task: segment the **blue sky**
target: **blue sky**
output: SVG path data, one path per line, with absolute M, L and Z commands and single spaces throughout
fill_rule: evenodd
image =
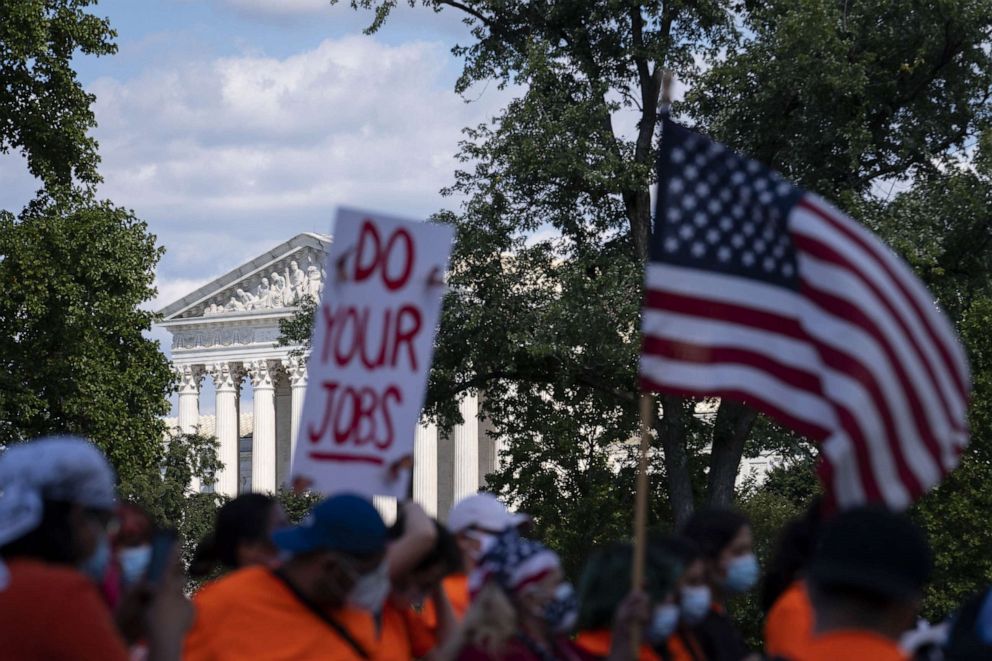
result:
M 167 251 L 156 274 L 160 294 L 152 306 L 159 307 L 301 231 L 328 231 L 336 205 L 368 207 L 419 218 L 454 202 L 440 198 L 438 190 L 451 182 L 461 128 L 489 119 L 510 97 L 493 86 L 470 93 L 471 104 L 452 91 L 461 64 L 449 54 L 452 46 L 469 35 L 458 14 L 400 6 L 381 32 L 371 37 L 361 34 L 372 14 L 322 0 L 102 0 L 91 11 L 109 17 L 118 34 L 119 54 L 107 58 L 77 57 L 76 68 L 85 87 L 94 94 L 104 181 L 99 194 L 133 210 L 147 222 Z M 0 207 L 17 211 L 38 186 L 27 174 L 20 155 L 0 156 Z
M 322 0 L 102 0 L 90 11 L 109 18 L 117 32 L 118 54 L 108 57 L 77 57 L 75 64 L 83 85 L 97 97 L 94 108 L 104 181 L 98 193 L 144 218 L 167 251 L 155 274 L 159 295 L 148 306 L 157 309 L 302 231 L 328 232 L 337 205 L 372 208 L 417 219 L 458 202 L 441 198 L 438 191 L 452 181 L 461 129 L 490 119 L 511 97 L 494 85 L 470 92 L 471 104 L 452 91 L 461 63 L 450 55 L 451 46 L 470 37 L 458 14 L 401 6 L 376 36 L 362 34 L 372 15 Z M 17 212 L 39 186 L 27 173 L 22 156 L 0 154 L 0 207 Z M 152 334 L 168 353 L 168 334 L 157 328 Z

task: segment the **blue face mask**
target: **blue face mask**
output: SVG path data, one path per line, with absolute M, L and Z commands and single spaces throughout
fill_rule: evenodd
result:
M 709 586 L 703 585 L 704 586 L 688 587 L 681 588 L 680 599 L 682 621 L 691 626 L 699 623 L 706 618 L 711 606 L 711 594 Z
M 747 592 L 755 586 L 759 578 L 760 568 L 755 554 L 747 554 L 735 558 L 728 564 L 726 577 L 724 581 L 724 587 L 730 592 L 739 594 Z
M 102 582 L 106 573 L 111 557 L 110 547 L 108 539 L 104 536 L 100 540 L 91 555 L 78 565 L 79 570 L 98 583 Z
M 680 610 L 678 605 L 674 604 L 662 604 L 654 609 L 651 621 L 647 628 L 646 635 L 649 641 L 653 645 L 657 645 L 668 639 L 674 632 L 678 624 L 680 616 Z
M 141 546 L 121 549 L 117 555 L 118 561 L 120 565 L 123 583 L 127 586 L 134 585 L 142 579 L 146 572 L 151 559 L 152 551 L 150 544 Z

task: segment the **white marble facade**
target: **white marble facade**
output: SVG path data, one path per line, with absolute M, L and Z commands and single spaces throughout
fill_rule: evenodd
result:
M 163 308 L 161 325 L 172 334 L 172 364 L 178 379 L 178 417 L 169 421 L 178 431 L 212 433 L 219 441 L 221 461 L 225 464 L 214 485 L 194 485 L 232 496 L 243 490 L 271 492 L 286 484 L 307 381 L 305 361 L 296 356 L 298 347 L 279 346 L 279 321 L 292 316 L 303 297 L 320 297 L 324 278 L 322 266 L 331 237 L 304 232 Z M 478 400 L 471 396 L 462 402 L 461 409 L 465 422 L 446 435 L 439 435 L 436 426 L 421 424 L 415 438 L 414 498 L 430 513 L 444 515 L 452 502 L 479 489 L 498 461 L 498 449 L 478 417 Z M 206 378 L 211 380 L 216 392 L 214 416 L 200 415 L 200 393 Z M 241 409 L 241 389 L 250 378 L 253 396 L 248 412 Z M 250 466 L 250 479 L 241 479 L 242 466 Z M 389 504 L 379 503 L 381 509 L 390 510 Z M 242 462 L 247 453 L 251 462 Z

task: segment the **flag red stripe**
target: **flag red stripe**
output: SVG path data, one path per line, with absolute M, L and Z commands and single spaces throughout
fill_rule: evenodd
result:
M 769 373 L 779 380 L 793 387 L 810 393 L 820 398 L 824 396 L 821 383 L 818 375 L 786 365 L 767 355 L 740 348 L 724 346 L 711 346 L 646 336 L 643 345 L 643 353 L 686 362 L 705 364 L 735 363 L 750 366 Z
M 945 342 L 941 341 L 937 332 L 931 323 L 931 315 L 925 313 L 920 307 L 916 299 L 908 289 L 899 274 L 895 273 L 884 257 L 879 254 L 879 248 L 871 242 L 866 241 L 843 222 L 812 202 L 806 195 L 796 204 L 816 215 L 875 258 L 875 259 L 887 273 L 913 308 L 918 318 L 927 332 L 931 341 L 940 353 L 942 359 L 948 367 L 959 395 L 964 400 L 968 400 L 968 384 L 967 377 L 956 368 L 957 362 L 951 355 Z
M 792 429 L 816 441 L 820 441 L 829 436 L 829 430 L 812 424 L 807 421 L 795 417 L 772 402 L 762 399 L 759 394 L 737 389 L 697 389 L 668 385 L 653 379 L 649 376 L 641 374 L 640 379 L 640 386 L 643 391 L 651 391 L 675 395 L 703 397 L 719 397 L 735 400 L 752 406 L 758 410 L 767 414 Z
M 918 393 L 887 337 L 862 309 L 841 298 L 817 288 L 810 283 L 804 281 L 804 294 L 822 308 L 852 324 L 858 326 L 875 339 L 885 355 L 890 368 L 896 376 L 896 384 L 905 395 L 915 423 L 915 427 L 932 459 L 942 466 L 941 449 L 933 434 L 933 430 L 926 419 L 922 409 L 923 403 L 919 401 Z M 899 435 L 887 426 L 890 445 L 900 461 L 904 460 L 903 452 L 897 452 L 900 446 Z M 888 409 L 896 404 L 883 398 L 881 403 L 886 404 Z M 872 373 L 871 379 L 877 386 L 877 381 Z
M 888 312 L 888 316 L 898 324 L 904 335 L 907 343 L 915 352 L 919 363 L 923 366 L 940 402 L 945 417 L 953 430 L 960 432 L 966 431 L 963 424 L 957 419 L 933 370 L 933 366 L 916 340 L 915 336 L 907 326 L 906 320 L 895 310 L 890 301 L 878 288 L 877 284 L 869 278 L 847 259 L 833 248 L 809 236 L 794 234 L 793 239 L 797 247 L 818 259 L 831 263 L 852 273 L 869 289 Z M 896 361 L 900 366 L 902 361 Z
M 654 309 L 692 315 L 704 318 L 735 323 L 782 335 L 810 343 L 818 350 L 828 366 L 842 372 L 863 383 L 886 429 L 887 440 L 892 447 L 892 440 L 898 438 L 886 401 L 872 375 L 872 371 L 860 363 L 857 359 L 819 342 L 804 331 L 795 319 L 739 305 L 697 298 L 655 290 L 647 290 L 645 297 L 645 306 Z M 854 443 L 858 459 L 859 473 L 867 494 L 879 494 L 878 482 L 872 470 L 868 454 L 868 440 L 865 433 L 856 422 L 857 416 L 846 410 L 842 403 L 826 398 L 837 413 L 839 422 Z M 907 468 L 900 452 L 896 452 L 904 470 L 897 469 L 900 475 L 911 479 L 913 485 L 918 484 Z M 860 379 L 858 375 L 866 375 L 869 380 Z

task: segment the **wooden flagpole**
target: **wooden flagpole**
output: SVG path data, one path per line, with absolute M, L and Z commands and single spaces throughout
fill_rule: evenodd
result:
M 633 591 L 639 591 L 644 589 L 646 549 L 647 542 L 646 535 L 648 496 L 648 456 L 651 444 L 651 432 L 655 410 L 655 399 L 651 393 L 641 393 L 640 398 L 640 446 L 635 499 L 634 532 L 634 548 L 631 587 Z M 671 90 L 673 82 L 673 73 L 667 69 L 662 72 L 659 105 L 659 111 L 667 116 L 671 105 Z M 640 646 L 641 630 L 635 623 L 631 633 L 633 652 L 636 658 Z

